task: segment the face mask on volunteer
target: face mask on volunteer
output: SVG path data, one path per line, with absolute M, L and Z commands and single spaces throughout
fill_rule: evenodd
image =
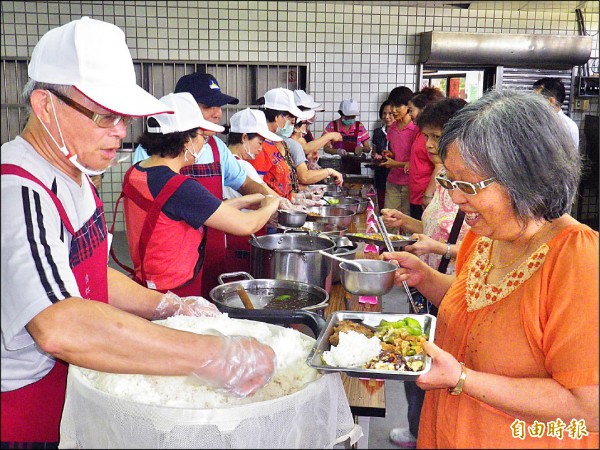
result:
M 257 155 L 252 154 L 249 148 L 246 144 L 247 143 L 243 143 L 243 148 L 246 155 L 252 160 L 254 160 L 256 156 Z
M 36 116 L 54 143 L 73 165 L 79 169 L 83 173 L 89 176 L 95 176 L 103 174 L 107 169 L 96 171 L 85 167 L 77 161 L 77 155 L 70 152 L 66 147 L 62 133 L 60 125 L 59 125 L 53 101 L 53 94 L 47 91 L 49 96 L 53 112 L 54 119 L 63 145 L 59 145 L 47 128 L 43 121 L 42 122 L 36 114 Z
M 355 119 L 341 119 L 342 123 L 346 126 L 350 126 L 354 124 L 355 123 Z
M 281 137 L 285 138 L 289 138 L 292 134 L 294 129 L 294 125 L 290 123 L 291 122 L 287 119 L 283 128 L 278 127 L 276 133 L 278 135 Z

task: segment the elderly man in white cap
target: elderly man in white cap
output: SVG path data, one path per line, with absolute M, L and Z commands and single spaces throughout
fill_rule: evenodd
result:
M 64 400 L 68 363 L 101 371 L 161 375 L 195 375 L 201 382 L 224 388 L 238 395 L 248 395 L 268 382 L 274 372 L 274 351 L 252 338 L 205 336 L 157 326 L 148 321 L 177 314 L 214 316 L 220 314 L 214 305 L 199 297 L 178 297 L 142 287 L 123 274 L 107 267 L 110 236 L 107 232 L 102 205 L 89 178 L 106 170 L 125 136 L 127 124 L 134 118 L 174 111 L 136 85 L 133 63 L 122 31 L 114 25 L 85 17 L 46 32 L 34 49 L 29 66 L 29 81 L 23 93 L 32 112 L 21 135 L 1 147 L 2 195 L 1 232 L 2 245 L 1 422 L 2 448 L 57 448 L 59 439 L 59 424 Z

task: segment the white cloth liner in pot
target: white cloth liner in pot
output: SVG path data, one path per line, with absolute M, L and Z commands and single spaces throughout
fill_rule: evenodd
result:
M 362 430 L 354 422 L 339 374 L 318 375 L 314 381 L 309 382 L 296 392 L 273 399 L 245 404 L 222 405 L 216 408 L 179 407 L 144 403 L 98 390 L 84 374 L 86 370 L 72 365 L 69 369 L 66 400 L 62 418 L 60 448 L 279 448 L 329 448 L 348 439 L 354 444 L 362 435 Z M 280 332 L 282 327 L 260 323 L 275 332 Z M 240 319 L 227 319 L 244 323 L 259 324 Z M 305 339 L 315 340 L 305 335 L 300 335 Z M 183 377 L 163 377 L 169 379 L 175 379 Z

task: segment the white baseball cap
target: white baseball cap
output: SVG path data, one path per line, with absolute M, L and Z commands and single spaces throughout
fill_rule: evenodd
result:
M 320 103 L 316 103 L 311 95 L 306 93 L 304 90 L 294 90 L 294 96 L 295 102 L 297 106 L 302 106 L 311 109 L 315 111 L 324 111 L 325 109 Z
M 292 91 L 284 88 L 276 88 L 268 91 L 264 96 L 265 102 L 264 104 L 265 108 L 281 111 L 286 111 L 298 118 L 302 120 L 307 120 L 314 116 L 315 112 L 310 110 L 306 111 L 301 111 L 296 105 L 294 99 L 294 95 Z
M 256 133 L 268 140 L 274 142 L 283 140 L 281 137 L 269 130 L 264 112 L 255 109 L 247 108 L 234 114 L 230 120 L 230 132 L 241 133 Z
M 351 98 L 349 99 L 345 99 L 340 103 L 339 110 L 346 116 L 354 116 L 359 115 L 359 107 L 358 102 Z
M 131 55 L 127 46 L 123 31 L 115 25 L 87 17 L 83 17 L 56 28 L 52 29 L 42 36 L 33 51 L 28 68 L 29 77 L 38 82 L 72 86 L 91 100 L 110 112 L 121 115 L 142 117 L 162 113 L 173 113 L 170 109 L 149 93 L 136 84 L 136 76 Z
M 224 131 L 224 127 L 213 123 L 203 118 L 202 112 L 192 94 L 188 92 L 183 92 L 179 93 L 171 93 L 161 98 L 160 101 L 172 109 L 175 114 L 160 114 L 150 116 L 159 123 L 159 127 L 148 127 L 148 132 L 166 134 L 185 131 L 200 128 L 210 131 L 220 132 Z

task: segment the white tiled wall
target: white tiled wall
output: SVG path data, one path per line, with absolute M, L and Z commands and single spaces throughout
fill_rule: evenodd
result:
M 575 9 L 555 9 L 565 4 L 580 4 L 588 33 L 594 35 L 593 57 L 598 57 L 598 3 L 594 1 L 582 2 L 558 2 L 538 1 L 520 2 L 473 2 L 470 9 L 451 7 L 443 1 L 389 1 L 385 2 L 301 1 L 114 1 L 2 1 L 2 20 L 1 51 L 3 57 L 29 57 L 40 36 L 49 29 L 85 15 L 116 24 L 124 30 L 134 59 L 238 62 L 309 63 L 308 91 L 327 109 L 318 115 L 312 129 L 319 133 L 327 122 L 337 117 L 338 104 L 343 98 L 352 97 L 359 101 L 361 109 L 360 120 L 371 130 L 378 125 L 378 107 L 393 87 L 404 84 L 416 90 L 419 47 L 419 33 L 430 30 L 468 32 L 576 35 L 579 31 Z M 105 177 L 102 195 L 109 212 L 119 189 L 123 167 L 118 167 Z M 599 100 L 591 99 L 591 112 L 597 114 Z M 525 5 L 523 10 L 514 10 L 514 3 Z M 579 121 L 583 114 L 575 112 L 574 119 Z

